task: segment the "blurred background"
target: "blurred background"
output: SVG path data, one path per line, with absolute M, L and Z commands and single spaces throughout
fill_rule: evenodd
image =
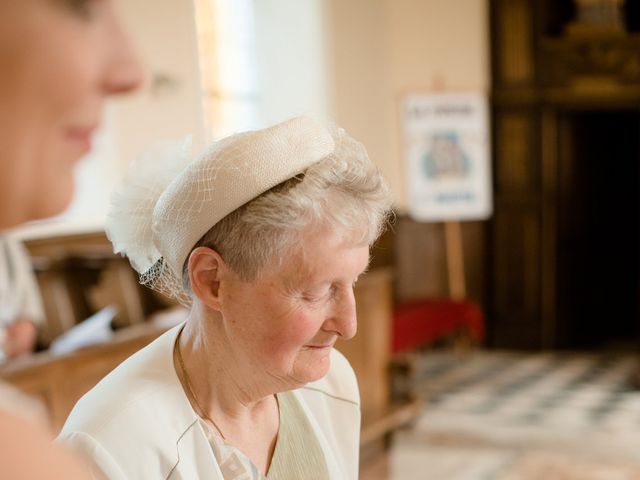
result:
M 76 197 L 68 211 L 53 220 L 31 224 L 13 233 L 28 249 L 44 310 L 35 352 L 0 364 L 0 376 L 43 401 L 58 429 L 76 400 L 112 368 L 186 314 L 168 300 L 140 287 L 127 261 L 114 256 L 102 229 L 111 190 L 134 159 L 154 142 L 194 135 L 194 152 L 209 141 L 244 129 L 259 128 L 302 113 L 335 122 L 364 144 L 390 184 L 395 200 L 396 220 L 374 248 L 372 269 L 356 288 L 359 328 L 357 339 L 340 346 L 359 374 L 363 415 L 361 479 L 640 479 L 640 394 L 637 390 L 639 324 L 640 0 L 119 0 L 121 12 L 147 66 L 148 82 L 137 94 L 109 103 L 94 149 L 78 168 Z M 430 210 L 439 201 L 448 202 L 446 212 Z M 468 211 L 454 203 L 483 204 Z M 442 195 L 425 200 L 432 187 Z

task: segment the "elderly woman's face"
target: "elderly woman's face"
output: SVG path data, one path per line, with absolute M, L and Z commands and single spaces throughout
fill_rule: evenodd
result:
M 356 245 L 335 234 L 317 233 L 303 236 L 304 252 L 293 256 L 282 267 L 266 268 L 256 281 L 249 283 L 236 279 L 221 283 L 220 288 L 224 319 L 230 345 L 258 371 L 265 373 L 265 378 L 277 379 L 287 388 L 319 379 L 326 374 L 330 365 L 330 351 L 338 338 L 349 339 L 355 335 L 357 327 L 353 286 L 358 277 L 366 270 L 369 259 L 368 245 Z
M 67 205 L 72 193 L 74 163 L 91 149 L 91 136 L 99 123 L 104 100 L 107 95 L 131 90 L 140 83 L 142 75 L 138 62 L 114 15 L 112 0 L 3 0 L 0 4 L 0 228 L 6 228 L 28 220 L 48 216 L 59 212 Z

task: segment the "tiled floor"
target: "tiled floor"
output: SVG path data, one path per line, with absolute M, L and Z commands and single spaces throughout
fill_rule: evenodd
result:
M 447 354 L 430 354 L 425 356 L 416 377 L 416 390 L 427 402 L 424 414 L 413 428 L 398 432 L 386 457 L 381 456 L 362 468 L 361 478 L 365 480 L 402 480 L 421 479 L 454 480 L 609 480 L 640 479 L 640 393 L 630 387 L 628 380 L 637 365 L 636 355 L 584 354 L 532 354 L 508 352 L 480 352 L 461 360 Z

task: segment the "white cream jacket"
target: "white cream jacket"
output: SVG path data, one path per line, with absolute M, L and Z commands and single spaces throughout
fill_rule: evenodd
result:
M 174 368 L 173 359 L 173 348 L 181 324 L 169 331 L 125 361 L 78 401 L 65 424 L 59 438 L 89 462 L 95 472 L 111 480 L 163 479 L 172 480 L 224 480 L 201 425 L 183 390 Z M 355 375 L 347 360 L 335 349 L 331 355 L 331 368 L 325 378 L 294 391 L 304 410 L 324 452 L 331 479 L 357 480 L 358 475 L 360 415 L 359 396 Z M 313 479 L 313 471 L 308 478 Z

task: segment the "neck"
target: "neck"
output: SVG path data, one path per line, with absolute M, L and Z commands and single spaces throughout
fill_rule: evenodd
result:
M 189 397 L 194 408 L 200 415 L 207 416 L 214 420 L 221 430 L 225 430 L 224 423 L 249 424 L 275 405 L 274 398 L 277 389 L 266 384 L 257 377 L 255 370 L 238 359 L 223 332 L 221 319 L 218 312 L 210 312 L 206 315 L 194 309 L 190 315 L 183 330 L 180 335 L 178 349 L 183 361 L 185 371 L 181 371 L 179 363 L 175 361 L 178 375 Z

